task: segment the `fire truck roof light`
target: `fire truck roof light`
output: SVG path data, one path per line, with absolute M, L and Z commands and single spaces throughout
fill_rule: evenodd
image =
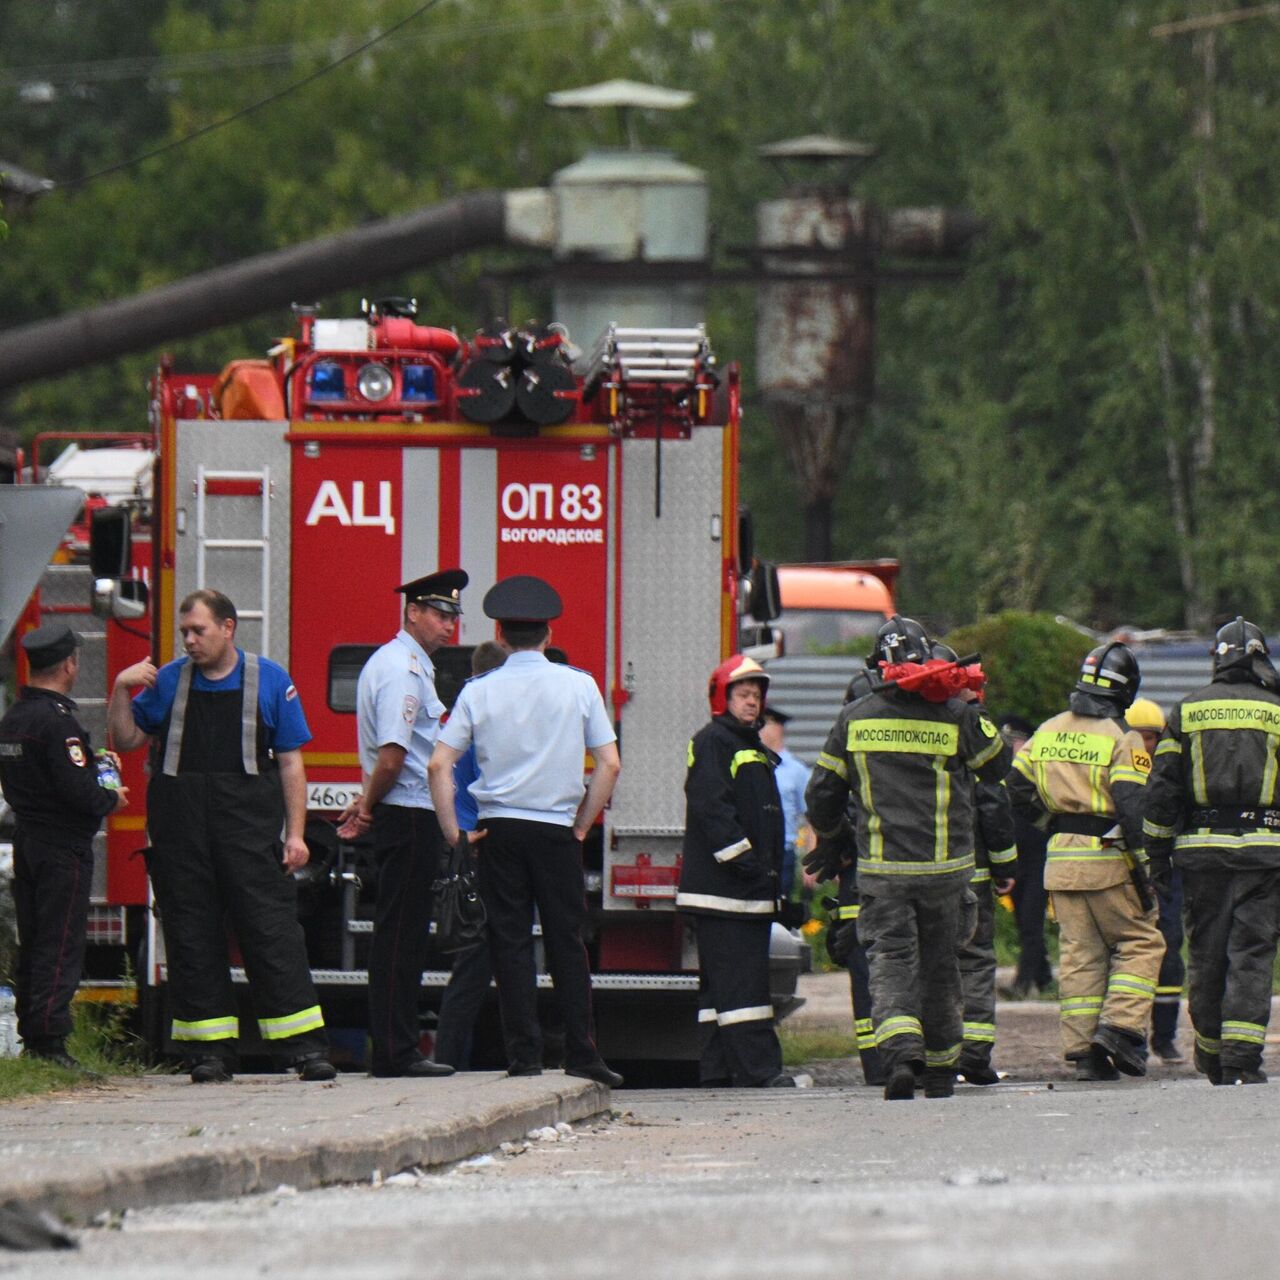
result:
M 357 387 L 361 395 L 367 400 L 375 402 L 385 400 L 391 393 L 394 387 L 394 381 L 390 370 L 384 365 L 374 362 L 362 365 L 357 376 Z
M 343 365 L 333 362 L 317 362 L 310 371 L 310 395 L 313 400 L 322 401 L 341 401 L 347 398 Z
M 404 401 L 433 402 L 437 400 L 436 371 L 431 365 L 406 365 L 402 370 L 402 397 Z

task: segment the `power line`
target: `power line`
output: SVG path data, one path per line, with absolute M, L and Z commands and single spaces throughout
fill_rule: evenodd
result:
M 442 0 L 428 0 L 403 19 L 359 46 L 301 79 L 273 93 L 195 131 L 127 160 L 78 178 L 55 184 L 55 190 L 77 187 L 118 172 L 188 144 L 285 97 L 329 73 L 383 41 L 439 4 Z
M 214 74 L 227 70 L 286 64 L 294 60 L 324 54 L 332 56 L 347 43 L 342 37 L 279 44 L 203 50 L 188 53 L 138 56 L 67 63 L 53 63 L 0 66 L 0 83 L 43 82 L 60 85 Z M 596 17 L 608 17 L 616 12 L 616 5 L 595 3 L 578 9 L 568 8 L 536 16 L 440 27 L 409 39 L 442 43 L 449 40 L 513 34 L 584 21 Z M 728 3 L 735 0 L 668 0 L 667 10 Z

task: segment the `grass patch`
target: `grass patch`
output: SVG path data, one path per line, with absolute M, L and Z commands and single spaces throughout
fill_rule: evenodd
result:
M 851 1031 L 847 1033 L 831 1030 L 789 1030 L 784 1022 L 777 1030 L 782 1049 L 784 1065 L 797 1066 L 813 1060 L 851 1057 L 857 1054 L 856 1042 Z
M 0 1059 L 0 1101 L 81 1086 L 92 1082 L 96 1076 L 119 1075 L 139 1076 L 146 1070 L 145 1047 L 129 1028 L 130 1009 L 127 1005 L 78 1001 L 72 1005 L 73 1029 L 68 1041 L 68 1051 L 86 1070 L 80 1071 L 67 1069 L 43 1060 L 25 1057 Z

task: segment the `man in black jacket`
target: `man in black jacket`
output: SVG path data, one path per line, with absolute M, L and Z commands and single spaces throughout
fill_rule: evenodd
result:
M 769 985 L 769 943 L 772 920 L 777 910 L 784 835 L 782 808 L 774 774 L 778 758 L 761 743 L 758 732 L 769 678 L 756 662 L 735 654 L 715 669 L 708 687 L 713 719 L 689 741 L 683 862 L 676 906 L 694 916 L 700 967 L 700 1024 L 705 1034 L 700 1070 L 701 1084 L 770 1087 L 794 1086 L 794 1080 L 782 1072 L 781 1048 L 774 1028 Z
M 1276 795 L 1280 768 L 1280 683 L 1260 628 L 1240 617 L 1219 629 L 1212 652 L 1212 683 L 1183 699 L 1170 714 L 1146 791 L 1143 831 L 1155 876 L 1164 875 L 1170 854 L 1183 879 L 1190 965 L 1189 1010 L 1195 1030 L 1195 1064 L 1214 1084 L 1265 1083 L 1262 1058 L 1270 1012 L 1280 904 L 1280 804 Z
M 27 633 L 21 641 L 31 669 L 30 682 L 0 722 L 0 785 L 17 818 L 13 887 L 18 926 L 17 1003 L 18 1028 L 28 1056 L 44 1058 L 67 1067 L 79 1066 L 66 1052 L 66 1039 L 72 1027 L 70 1004 L 81 977 L 93 867 L 92 840 L 105 816 L 128 803 L 126 788 L 101 786 L 88 734 L 78 722 L 76 704 L 69 696 L 79 672 L 78 637 L 65 624 L 51 623 Z

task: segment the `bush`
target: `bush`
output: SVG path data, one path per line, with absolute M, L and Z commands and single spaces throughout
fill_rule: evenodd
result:
M 1050 615 L 1008 611 L 957 630 L 944 638 L 962 657 L 979 651 L 988 680 L 986 701 L 993 715 L 1016 714 L 1024 717 L 1034 726 L 1066 708 L 1068 694 L 1078 678 L 1081 661 L 1092 645 L 1088 637 L 1054 620 Z

